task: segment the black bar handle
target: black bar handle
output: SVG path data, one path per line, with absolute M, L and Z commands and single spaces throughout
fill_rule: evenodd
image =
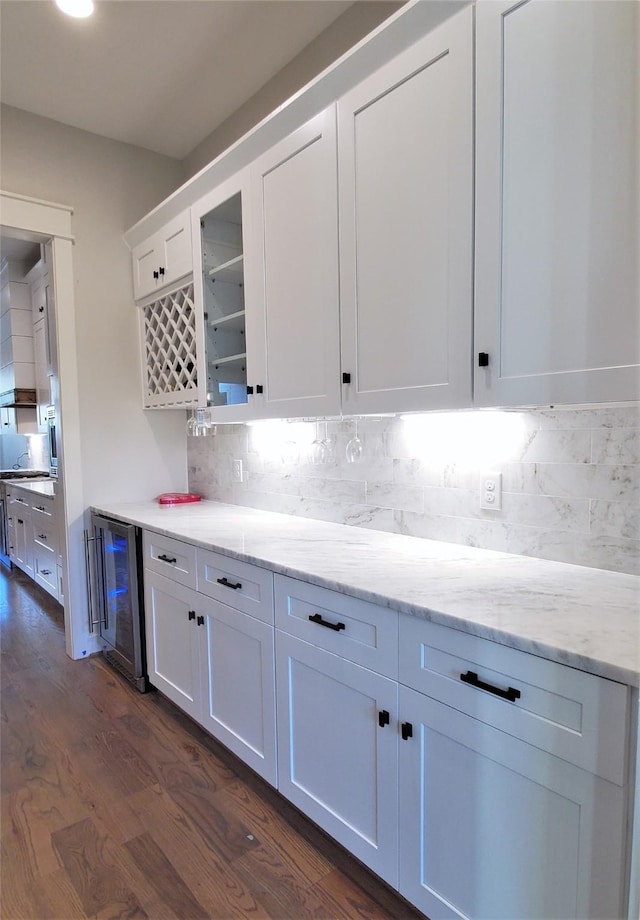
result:
M 194 620 L 196 615 L 194 610 L 189 610 L 188 613 L 188 617 L 189 621 Z
M 511 687 L 505 690 L 479 680 L 477 673 L 469 670 L 464 674 L 460 674 L 460 680 L 473 686 L 513 702 L 521 697 L 521 693 L 518 689 Z
M 160 266 L 159 269 L 159 274 L 162 276 L 164 276 L 165 272 L 165 268 L 162 266 Z
M 478 367 L 489 367 L 489 354 L 485 352 L 478 352 Z
M 408 722 L 403 722 L 401 725 L 401 736 L 403 740 L 407 740 L 413 736 L 413 728 L 412 723 Z
M 378 722 L 380 727 L 384 727 L 386 725 L 390 724 L 390 714 L 388 710 L 383 710 L 378 713 Z
M 351 381 L 351 374 L 348 372 L 343 372 L 342 377 L 342 383 L 345 384 L 349 384 Z
M 162 554 L 158 556 L 158 559 L 164 562 L 171 564 L 175 564 L 177 562 L 177 558 L 169 557 L 163 554 Z
M 317 624 L 336 631 L 344 630 L 346 629 L 345 624 L 340 622 L 336 623 L 332 623 L 323 619 L 320 613 L 307 616 L 309 620 Z
M 156 281 L 159 277 L 159 275 L 158 271 L 154 270 L 153 273 L 153 277 Z
M 259 384 L 257 385 L 256 386 L 256 393 L 258 394 L 262 394 L 263 392 L 263 385 Z
M 226 577 L 222 577 L 217 579 L 217 583 L 229 588 L 236 590 L 242 588 L 242 584 L 238 582 L 236 583 L 231 583 Z
M 197 622 L 196 620 L 198 626 L 204 625 L 205 619 L 204 621 L 204 616 L 199 615 L 197 618 Z

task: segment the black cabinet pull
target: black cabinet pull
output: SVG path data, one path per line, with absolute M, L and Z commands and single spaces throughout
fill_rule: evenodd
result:
M 158 559 L 164 562 L 171 564 L 175 564 L 177 562 L 177 558 L 169 557 L 163 554 L 162 554 L 158 556 Z
M 505 690 L 479 680 L 476 672 L 468 670 L 465 674 L 460 674 L 460 680 L 473 686 L 491 693 L 512 702 L 521 697 L 521 692 L 515 688 L 511 687 Z
M 349 373 L 343 373 L 342 376 L 342 383 L 345 384 L 349 384 L 351 381 L 351 374 Z
M 199 615 L 197 618 L 197 625 L 199 626 L 204 625 L 204 616 Z
M 51 570 L 45 569 L 41 570 L 40 569 L 40 574 L 45 575 L 47 576 L 51 574 Z
M 239 583 L 232 583 L 228 581 L 226 577 L 222 577 L 217 579 L 217 583 L 229 588 L 236 590 L 242 588 L 242 584 L 238 582 Z
M 42 540 L 46 540 L 47 538 L 46 534 L 38 534 L 38 539 Z
M 407 740 L 413 736 L 413 728 L 412 723 L 408 722 L 403 722 L 401 725 L 401 736 L 403 740 Z
M 478 367 L 489 367 L 489 354 L 481 351 L 478 355 Z
M 153 273 L 153 277 L 156 281 L 159 277 L 159 275 L 158 271 L 154 270 Z
M 255 388 L 251 385 L 247 385 L 246 389 L 248 395 L 253 395 L 254 389 Z
M 188 617 L 189 621 L 190 621 L 194 620 L 196 615 L 194 610 L 189 610 L 188 613 Z
M 309 616 L 308 617 L 309 620 L 317 624 L 336 631 L 344 630 L 346 629 L 345 624 L 340 622 L 336 623 L 332 623 L 327 621 L 322 618 L 321 614 L 317 613 Z
M 159 266 L 159 274 L 162 276 L 164 276 L 165 272 L 165 268 L 161 266 L 160 268 Z
M 258 394 L 262 394 L 263 392 L 263 385 L 256 385 L 256 393 Z
M 378 713 L 378 721 L 380 728 L 390 724 L 390 714 L 387 710 L 383 710 Z
M 43 313 L 45 309 L 45 307 L 44 306 L 40 306 L 38 309 L 39 313 Z
M 21 525 L 25 522 L 21 519 L 17 519 L 18 524 L 22 524 Z

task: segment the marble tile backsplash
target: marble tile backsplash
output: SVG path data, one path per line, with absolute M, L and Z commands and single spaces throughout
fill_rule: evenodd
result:
M 289 514 L 640 575 L 640 405 L 630 406 L 488 412 L 431 413 L 424 415 L 217 426 L 209 437 L 188 437 L 189 488 L 207 498 Z M 480 510 L 480 480 L 486 472 L 502 472 L 502 509 Z M 359 462 L 347 462 L 347 446 L 356 436 L 363 445 Z M 232 459 L 243 462 L 244 482 L 233 482 Z

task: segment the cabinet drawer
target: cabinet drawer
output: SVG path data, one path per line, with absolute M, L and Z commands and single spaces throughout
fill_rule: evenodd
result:
M 58 569 L 56 557 L 47 547 L 36 545 L 34 551 L 34 577 L 37 582 L 57 599 L 58 595 Z
M 18 508 L 26 508 L 30 507 L 30 502 L 28 497 L 23 492 L 15 490 L 6 490 L 6 496 L 8 505 L 12 505 Z
M 273 574 L 269 571 L 252 564 L 242 562 L 233 558 L 209 550 L 197 549 L 198 591 L 224 603 L 229 606 L 271 624 L 273 623 Z
M 398 671 L 398 615 L 395 611 L 324 588 L 284 576 L 275 575 L 275 622 L 277 628 L 317 646 L 386 676 L 396 679 Z
M 58 564 L 56 558 L 58 550 L 56 529 L 52 520 L 46 517 L 42 518 L 37 514 L 33 512 L 32 517 L 33 537 L 35 548 L 41 547 L 54 556 L 54 564 Z
M 505 732 L 621 786 L 625 781 L 628 688 L 624 685 L 484 639 L 417 618 L 401 616 L 400 621 L 399 667 L 401 683 L 449 705 Z
M 38 518 L 47 519 L 53 518 L 54 514 L 54 499 L 52 498 L 39 495 L 34 495 L 31 499 L 31 507 L 34 514 L 33 516 L 34 524 Z
M 144 552 L 144 568 L 154 571 L 167 577 L 176 582 L 195 589 L 196 585 L 196 551 L 194 546 L 172 538 L 145 531 L 143 540 Z

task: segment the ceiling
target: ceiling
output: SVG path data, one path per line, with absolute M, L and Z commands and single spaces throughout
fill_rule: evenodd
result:
M 352 0 L 97 0 L 95 14 L 86 20 L 73 19 L 60 12 L 52 0 L 0 0 L 0 96 L 2 102 L 94 133 L 182 159 L 349 7 Z

